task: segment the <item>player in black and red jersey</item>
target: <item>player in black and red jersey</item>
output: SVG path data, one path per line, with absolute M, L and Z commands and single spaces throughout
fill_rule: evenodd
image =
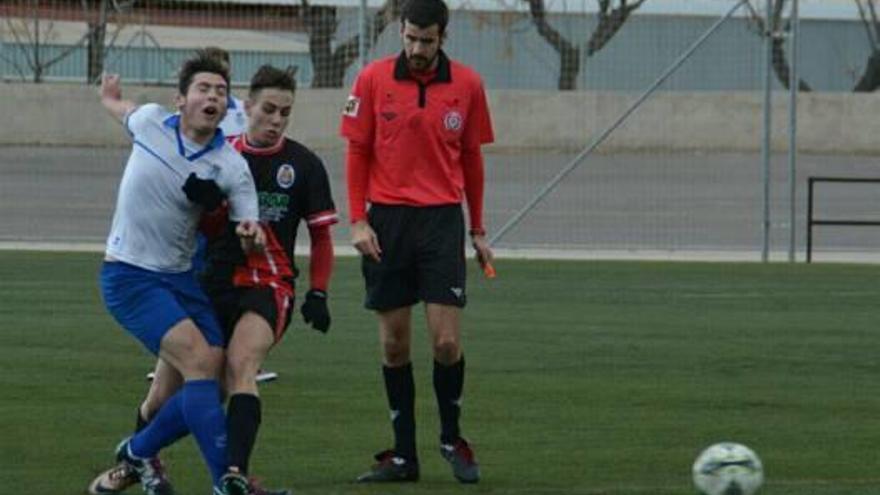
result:
M 248 131 L 231 142 L 247 160 L 258 191 L 261 223 L 266 234 L 265 248 L 263 252 L 246 255 L 227 231 L 215 238 L 208 237 L 207 266 L 201 283 L 212 301 L 222 326 L 229 332 L 227 351 L 226 386 L 229 395 L 228 422 L 230 471 L 225 487 L 230 494 L 236 492 L 230 484 L 245 484 L 249 460 L 260 422 L 261 408 L 256 379 L 257 373 L 269 351 L 281 338 L 289 322 L 294 298 L 294 280 L 298 272 L 294 262 L 294 249 L 298 226 L 303 221 L 308 227 L 311 245 L 309 268 L 310 286 L 301 309 L 304 320 L 319 331 L 326 332 L 331 324 L 327 304 L 327 291 L 333 260 L 330 226 L 338 221 L 326 171 L 320 159 L 305 146 L 284 136 L 294 101 L 295 81 L 291 73 L 267 65 L 260 68 L 252 78 L 248 100 L 245 104 L 249 120 Z
M 338 221 L 326 171 L 320 159 L 305 146 L 283 135 L 291 116 L 296 82 L 291 73 L 265 64 L 252 77 L 249 96 L 245 106 L 249 122 L 247 133 L 232 140 L 232 144 L 247 160 L 259 196 L 260 222 L 266 235 L 265 250 L 247 255 L 233 241 L 223 206 L 203 217 L 202 227 L 208 237 L 207 262 L 201 285 L 211 299 L 226 336 L 225 386 L 229 401 L 227 410 L 229 471 L 222 480 L 224 495 L 286 495 L 288 491 L 271 491 L 255 486 L 248 477 L 249 461 L 261 420 L 261 406 L 256 379 L 257 373 L 271 348 L 280 341 L 289 323 L 294 303 L 294 281 L 298 272 L 294 262 L 294 248 L 298 227 L 303 221 L 307 225 L 311 243 L 309 266 L 310 288 L 300 310 L 305 321 L 321 332 L 328 331 L 331 320 L 327 305 L 327 290 L 333 263 L 333 249 L 329 227 Z M 167 398 L 175 383 L 175 377 L 166 375 L 171 370 L 160 361 L 155 380 L 140 412 L 147 417 Z M 101 488 L 101 493 L 117 493 L 128 486 L 131 475 L 118 466 L 97 477 L 91 486 Z M 200 194 L 214 197 L 212 203 L 222 203 L 219 191 L 210 180 L 199 182 Z

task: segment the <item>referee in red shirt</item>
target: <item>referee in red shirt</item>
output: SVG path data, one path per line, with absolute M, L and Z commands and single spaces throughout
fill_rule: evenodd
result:
M 410 361 L 412 305 L 423 300 L 433 348 L 433 380 L 441 422 L 440 453 L 451 465 L 455 478 L 464 483 L 477 483 L 480 474 L 471 446 L 460 434 L 459 421 L 465 363 L 461 346 L 460 313 L 466 302 L 465 225 L 462 204 L 466 199 L 471 240 L 480 264 L 491 264 L 492 256 L 482 221 L 484 169 L 480 145 L 494 141 L 484 88 L 478 72 L 448 58 L 442 50 L 449 10 L 442 0 L 408 0 L 401 10 L 402 53 L 373 62 L 359 73 L 343 112 L 340 134 L 348 140 L 346 167 L 353 244 L 363 256 L 362 267 L 366 288 L 366 306 L 378 315 L 383 357 L 383 372 L 395 439 L 394 447 L 375 455 L 377 463 L 357 480 L 363 482 L 416 481 L 420 475 L 415 436 L 413 368 Z

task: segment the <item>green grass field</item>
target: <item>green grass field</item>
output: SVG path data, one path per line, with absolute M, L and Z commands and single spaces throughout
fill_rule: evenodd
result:
M 753 447 L 764 460 L 767 479 L 762 495 L 848 495 L 880 493 L 880 343 L 878 336 L 880 267 L 852 265 L 715 264 L 697 263 L 499 261 L 499 277 L 491 282 L 472 276 L 464 339 L 468 362 L 463 429 L 476 446 L 484 478 L 478 486 L 458 486 L 436 451 L 438 426 L 430 377 L 430 356 L 421 312 L 416 325 L 415 355 L 422 482 L 405 486 L 358 486 L 350 481 L 368 466 L 371 454 L 391 445 L 374 319 L 361 305 L 362 285 L 355 259 L 339 259 L 330 295 L 334 324 L 327 336 L 304 328 L 298 318 L 267 365 L 282 378 L 263 387 L 264 419 L 252 468 L 272 486 L 290 486 L 300 494 L 417 494 L 466 493 L 516 494 L 692 494 L 689 466 L 700 449 L 716 441 L 732 439 Z M 97 286 L 100 255 L 0 252 L 0 439 L 0 494 L 80 495 L 93 475 L 110 463 L 113 447 L 131 428 L 152 359 L 108 317 L 100 301 Z M 180 495 L 209 495 L 207 476 L 190 438 L 164 453 Z

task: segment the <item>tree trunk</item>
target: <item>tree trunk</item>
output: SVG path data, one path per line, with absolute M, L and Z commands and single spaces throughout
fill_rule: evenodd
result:
M 781 84 L 786 89 L 790 89 L 790 66 L 787 61 L 787 57 L 785 49 L 785 44 L 783 39 L 777 38 L 773 40 L 772 53 L 772 67 L 777 78 Z M 798 91 L 805 92 L 812 92 L 811 88 L 803 79 L 799 79 L 799 84 Z
M 87 83 L 91 84 L 98 80 L 104 70 L 106 27 L 106 23 L 90 23 L 88 27 L 87 52 Z
M 316 88 L 334 87 L 333 84 L 339 77 L 332 50 L 332 38 L 337 25 L 336 16 L 336 8 L 328 6 L 306 6 L 306 16 L 309 39 L 310 56 L 314 72 L 312 86 Z
M 85 17 L 88 19 L 86 40 L 87 48 L 87 83 L 91 84 L 98 81 L 104 69 L 105 48 L 107 25 L 107 20 L 108 0 L 96 0 L 93 11 L 91 1 L 83 1 L 83 5 Z
M 359 48 L 360 34 L 354 35 L 338 45 L 334 51 L 332 44 L 338 23 L 336 17 L 336 8 L 327 6 L 311 6 L 304 0 L 303 4 L 306 24 L 309 36 L 310 57 L 314 71 L 312 84 L 312 88 L 335 88 L 344 86 L 345 73 L 352 63 L 360 57 Z M 401 0 L 386 0 L 385 4 L 375 15 L 372 35 L 367 46 L 374 44 L 385 28 L 399 16 Z
M 862 76 L 852 91 L 856 92 L 872 92 L 880 87 L 880 51 L 874 50 L 869 58 L 868 63 Z
M 880 20 L 878 20 L 877 11 L 874 4 L 874 0 L 867 0 L 867 11 L 863 8 L 860 0 L 857 0 L 860 16 L 866 30 L 872 50 L 863 73 L 859 80 L 853 89 L 854 92 L 874 92 L 880 85 L 880 40 Z
M 577 88 L 577 80 L 581 67 L 581 48 L 568 40 L 549 24 L 546 18 L 546 11 L 544 0 L 525 0 L 529 5 L 531 19 L 539 34 L 558 54 L 560 62 L 560 72 L 558 82 L 558 90 L 573 90 Z M 620 0 L 620 7 L 611 10 L 609 15 L 610 0 L 599 0 L 599 24 L 588 40 L 586 56 L 589 57 L 603 48 L 621 28 L 632 12 L 640 7 L 645 0 L 638 0 L 634 3 L 628 5 L 626 0 Z
M 560 74 L 558 84 L 559 90 L 573 90 L 577 89 L 577 78 L 580 71 L 580 61 L 581 53 L 580 48 L 563 49 L 560 53 Z
M 782 14 L 786 0 L 775 0 L 772 21 L 772 28 L 769 35 L 773 36 L 772 43 L 772 67 L 777 79 L 785 89 L 790 89 L 790 66 L 787 60 L 787 56 L 785 48 L 785 38 L 781 33 L 789 31 L 790 23 L 787 23 L 783 28 Z M 803 92 L 808 92 L 812 91 L 811 87 L 802 79 L 798 80 L 798 91 Z
M 558 54 L 560 62 L 560 71 L 558 81 L 558 90 L 574 90 L 577 86 L 577 77 L 580 71 L 580 61 L 581 53 L 580 48 L 565 38 L 547 22 L 544 0 L 526 0 L 529 4 L 531 19 L 538 32 L 545 40 Z

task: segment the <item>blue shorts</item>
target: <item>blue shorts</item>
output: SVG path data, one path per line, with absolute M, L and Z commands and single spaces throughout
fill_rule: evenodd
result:
M 162 338 L 174 325 L 187 318 L 192 319 L 210 346 L 223 346 L 222 331 L 207 297 L 199 286 L 192 272 L 172 273 L 155 272 L 121 262 L 104 262 L 100 276 L 100 283 L 103 300 L 109 312 L 121 326 L 141 342 L 152 353 L 158 355 Z

